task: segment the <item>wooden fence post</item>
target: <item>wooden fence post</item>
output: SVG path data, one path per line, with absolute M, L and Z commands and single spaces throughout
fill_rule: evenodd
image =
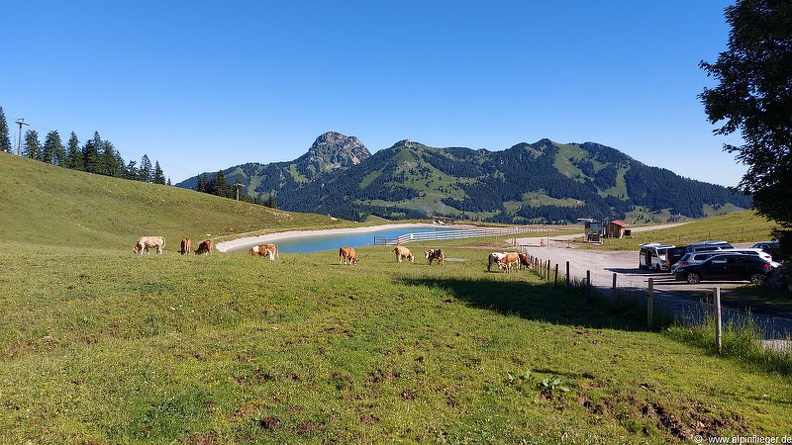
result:
M 556 263 L 555 268 L 554 284 L 554 288 L 557 288 L 558 282 L 558 271 L 559 267 L 558 263 Z
M 566 261 L 566 292 L 569 293 L 571 284 L 570 281 L 570 265 L 569 261 Z
M 617 273 L 613 272 L 612 290 L 613 306 L 616 307 L 617 299 Z
M 649 329 L 651 330 L 653 325 L 653 278 L 649 278 L 648 281 L 647 304 L 647 324 Z
M 592 303 L 591 292 L 592 285 L 591 284 L 591 275 L 590 270 L 587 270 L 586 273 L 586 299 L 587 303 Z
M 550 280 L 551 274 L 551 261 L 549 260 L 547 260 L 546 275 L 546 279 L 549 280 Z
M 715 291 L 714 299 L 716 318 L 716 351 L 718 355 L 722 355 L 722 320 L 721 297 L 721 289 L 716 286 Z

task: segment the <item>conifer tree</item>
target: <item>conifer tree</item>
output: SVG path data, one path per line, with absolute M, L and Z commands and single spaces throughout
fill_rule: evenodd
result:
M 65 156 L 65 149 L 63 145 L 59 134 L 56 129 L 48 133 L 45 140 L 42 159 L 45 162 L 57 165 L 63 165 Z
M 0 106 L 0 152 L 11 152 L 12 148 L 11 145 L 9 128 L 6 119 L 2 106 Z
M 165 184 L 165 178 L 164 173 L 158 161 L 155 161 L 155 163 L 153 175 L 153 183 L 158 184 Z
M 69 140 L 67 144 L 66 161 L 64 166 L 68 168 L 81 171 L 84 170 L 84 161 L 77 136 L 74 132 L 71 132 Z
M 27 130 L 25 134 L 25 141 L 23 147 L 23 155 L 29 158 L 37 160 L 42 160 L 42 149 L 41 144 L 39 140 L 38 133 L 34 130 Z
M 153 182 L 153 170 L 152 165 L 148 156 L 145 153 L 141 159 L 141 162 L 139 170 L 139 180 L 145 182 Z

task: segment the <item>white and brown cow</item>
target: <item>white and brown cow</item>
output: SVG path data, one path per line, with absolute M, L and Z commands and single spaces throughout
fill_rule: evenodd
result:
M 355 252 L 354 248 L 345 246 L 339 249 L 339 264 L 347 264 L 347 265 L 351 264 L 353 265 L 358 263 Z
M 271 260 L 275 261 L 275 258 L 279 258 L 277 245 L 269 243 L 267 244 L 262 244 L 251 246 L 247 254 L 254 256 L 267 256 Z
M 195 254 L 198 255 L 204 254 L 205 255 L 211 254 L 214 249 L 214 244 L 211 239 L 206 239 L 208 240 L 201 241 L 198 247 L 195 251 Z
M 158 254 L 162 254 L 163 249 L 165 246 L 165 241 L 164 237 L 160 236 L 141 236 L 136 242 L 133 248 L 133 252 L 136 253 L 142 254 L 144 250 L 149 254 L 149 248 L 156 248 Z
M 501 258 L 505 255 L 506 255 L 506 252 L 493 252 L 489 254 L 488 259 L 488 264 L 487 268 L 488 272 L 491 271 L 491 268 L 493 264 L 498 264 Z
M 520 263 L 520 259 L 518 253 L 505 253 L 498 261 L 498 265 L 499 269 L 504 270 L 509 274 L 514 267 L 518 267 Z
M 425 258 L 428 259 L 430 265 L 432 264 L 433 260 L 437 260 L 438 264 L 442 265 L 444 261 L 444 255 L 442 249 L 431 249 L 425 252 Z
M 181 240 L 180 249 L 179 253 L 182 255 L 188 254 L 191 252 L 191 248 L 192 242 L 190 238 L 186 237 Z
M 416 261 L 415 260 L 413 255 L 408 248 L 400 245 L 397 245 L 392 251 L 395 252 L 397 260 L 400 263 L 406 260 L 412 262 Z

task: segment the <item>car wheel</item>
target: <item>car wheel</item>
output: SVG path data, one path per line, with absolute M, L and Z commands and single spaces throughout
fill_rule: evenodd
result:
M 686 281 L 691 284 L 696 284 L 700 282 L 701 280 L 701 276 L 696 272 L 689 272 L 686 277 Z
M 750 280 L 753 284 L 757 285 L 761 285 L 764 281 L 764 274 L 759 273 L 755 273 L 750 276 Z

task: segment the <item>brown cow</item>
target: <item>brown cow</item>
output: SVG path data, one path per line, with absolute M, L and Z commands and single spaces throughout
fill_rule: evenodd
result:
M 425 258 L 429 260 L 429 264 L 432 264 L 433 260 L 437 260 L 438 264 L 442 265 L 444 261 L 444 255 L 442 249 L 431 249 L 425 252 Z
M 339 249 L 339 264 L 347 264 L 347 265 L 351 264 L 353 265 L 358 263 L 358 259 L 356 257 L 354 248 L 345 246 Z
M 506 255 L 506 252 L 493 252 L 489 254 L 488 259 L 488 272 L 491 271 L 491 266 L 494 264 L 499 264 L 500 259 L 505 255 Z
M 532 267 L 530 259 L 525 253 L 520 253 L 518 254 L 520 261 L 520 268 L 521 270 L 525 268 L 532 269 Z
M 202 254 L 206 255 L 211 254 L 214 248 L 214 243 L 209 239 L 208 239 L 201 242 L 195 252 L 196 255 L 200 255 Z
M 247 254 L 254 256 L 268 256 L 270 260 L 275 260 L 275 258 L 279 258 L 277 245 L 273 244 L 262 244 L 251 246 Z
M 503 257 L 498 260 L 498 265 L 501 270 L 505 270 L 507 274 L 510 273 L 513 267 L 520 265 L 520 259 L 518 253 L 506 253 Z
M 156 248 L 158 254 L 162 254 L 162 251 L 165 246 L 165 241 L 164 237 L 160 236 L 141 236 L 136 242 L 133 248 L 133 252 L 136 253 L 142 254 L 145 249 L 147 254 L 150 254 L 149 249 L 152 248 Z
M 190 238 L 186 237 L 181 240 L 181 244 L 179 253 L 182 255 L 189 254 L 191 251 L 191 245 L 192 243 Z
M 414 257 L 408 248 L 400 245 L 397 245 L 393 250 L 396 254 L 397 261 L 400 263 L 404 260 L 407 260 L 414 263 Z

